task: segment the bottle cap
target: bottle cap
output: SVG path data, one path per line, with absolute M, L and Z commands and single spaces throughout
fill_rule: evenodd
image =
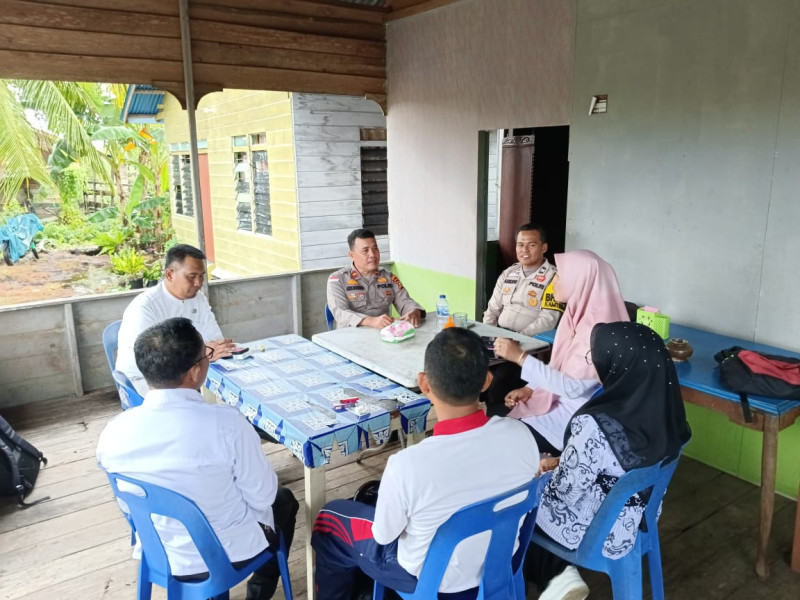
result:
M 439 298 L 445 298 L 447 297 L 443 294 L 440 294 Z

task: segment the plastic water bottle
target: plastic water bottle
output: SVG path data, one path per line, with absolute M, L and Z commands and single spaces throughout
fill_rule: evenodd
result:
M 441 294 L 438 300 L 436 305 L 437 321 L 437 331 L 442 331 L 449 318 L 449 304 L 444 294 Z

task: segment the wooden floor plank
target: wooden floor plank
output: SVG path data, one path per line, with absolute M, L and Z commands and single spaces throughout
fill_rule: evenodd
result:
M 48 493 L 54 499 L 22 511 L 11 501 L 0 500 L 0 600 L 82 600 L 87 599 L 132 600 L 136 597 L 137 561 L 132 559 L 128 525 L 120 513 L 103 473 L 96 467 L 95 450 L 98 436 L 108 420 L 121 411 L 114 390 L 90 395 L 11 410 L 12 424 L 50 457 L 50 463 L 42 471 L 32 498 Z M 686 598 L 750 600 L 757 598 L 785 600 L 800 598 L 800 576 L 790 573 L 786 556 L 790 549 L 795 503 L 777 496 L 773 536 L 769 557 L 773 576 L 762 584 L 754 574 L 759 488 L 684 457 L 665 498 L 660 525 L 666 598 Z M 380 453 L 357 463 L 356 456 L 334 455 L 326 471 L 327 499 L 350 497 L 363 482 L 379 478 L 391 453 Z M 265 442 L 262 447 L 282 482 L 303 501 L 303 466 L 285 447 Z M 304 539 L 307 524 L 301 510 L 289 559 L 294 595 L 298 600 L 307 599 Z M 610 583 L 606 575 L 584 572 L 593 600 L 612 600 Z M 245 600 L 244 583 L 231 591 L 231 600 Z M 165 600 L 165 592 L 155 586 L 152 598 Z M 284 598 L 280 588 L 275 599 Z M 647 586 L 644 598 L 651 598 Z

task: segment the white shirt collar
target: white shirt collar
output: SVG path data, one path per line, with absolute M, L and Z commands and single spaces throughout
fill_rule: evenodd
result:
M 145 394 L 144 404 L 152 406 L 188 402 L 194 402 L 205 403 L 203 396 L 196 390 L 185 388 L 169 388 L 167 389 L 151 389 Z

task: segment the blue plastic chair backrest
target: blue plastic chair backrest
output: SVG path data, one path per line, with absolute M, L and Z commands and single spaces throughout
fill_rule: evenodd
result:
M 115 495 L 127 505 L 130 517 L 141 542 L 143 554 L 146 558 L 152 582 L 167 588 L 172 577 L 165 549 L 152 521 L 151 515 L 160 515 L 172 518 L 183 523 L 209 571 L 209 578 L 202 582 L 204 588 L 229 589 L 237 584 L 242 579 L 232 565 L 223 547 L 205 516 L 193 501 L 177 493 L 154 484 L 145 482 L 116 473 L 106 473 Z M 127 482 L 142 491 L 138 495 L 135 491 L 119 490 L 118 482 Z
M 549 473 L 517 488 L 463 508 L 451 516 L 436 532 L 423 565 L 413 597 L 418 598 L 436 598 L 440 584 L 454 550 L 462 540 L 485 531 L 492 531 L 482 575 L 479 597 L 486 599 L 508 600 L 515 597 L 513 576 L 521 566 L 523 552 L 514 553 L 515 540 L 519 539 L 519 548 L 525 550 L 529 544 L 535 523 L 536 512 L 543 489 L 550 477 Z M 514 504 L 514 496 L 520 496 Z M 520 521 L 525 519 L 520 529 Z
M 123 410 L 143 404 L 143 398 L 138 392 L 125 374 L 117 370 L 112 370 L 112 376 L 118 390 Z
M 656 530 L 658 512 L 665 492 L 678 464 L 678 457 L 671 459 L 666 459 L 660 463 L 626 472 L 612 487 L 589 526 L 577 551 L 577 556 L 581 561 L 601 556 L 604 543 L 628 499 L 635 494 L 650 490 L 650 494 L 642 521 L 644 527 L 640 534 Z M 641 540 L 641 534 L 636 540 Z
M 109 366 L 112 373 L 115 369 L 115 363 L 116 359 L 115 355 L 118 345 L 118 334 L 121 323 L 121 319 L 108 325 L 104 330 L 102 336 L 102 340 Z
M 334 317 L 327 303 L 325 306 L 325 315 L 327 327 L 329 331 L 334 329 L 335 321 Z

